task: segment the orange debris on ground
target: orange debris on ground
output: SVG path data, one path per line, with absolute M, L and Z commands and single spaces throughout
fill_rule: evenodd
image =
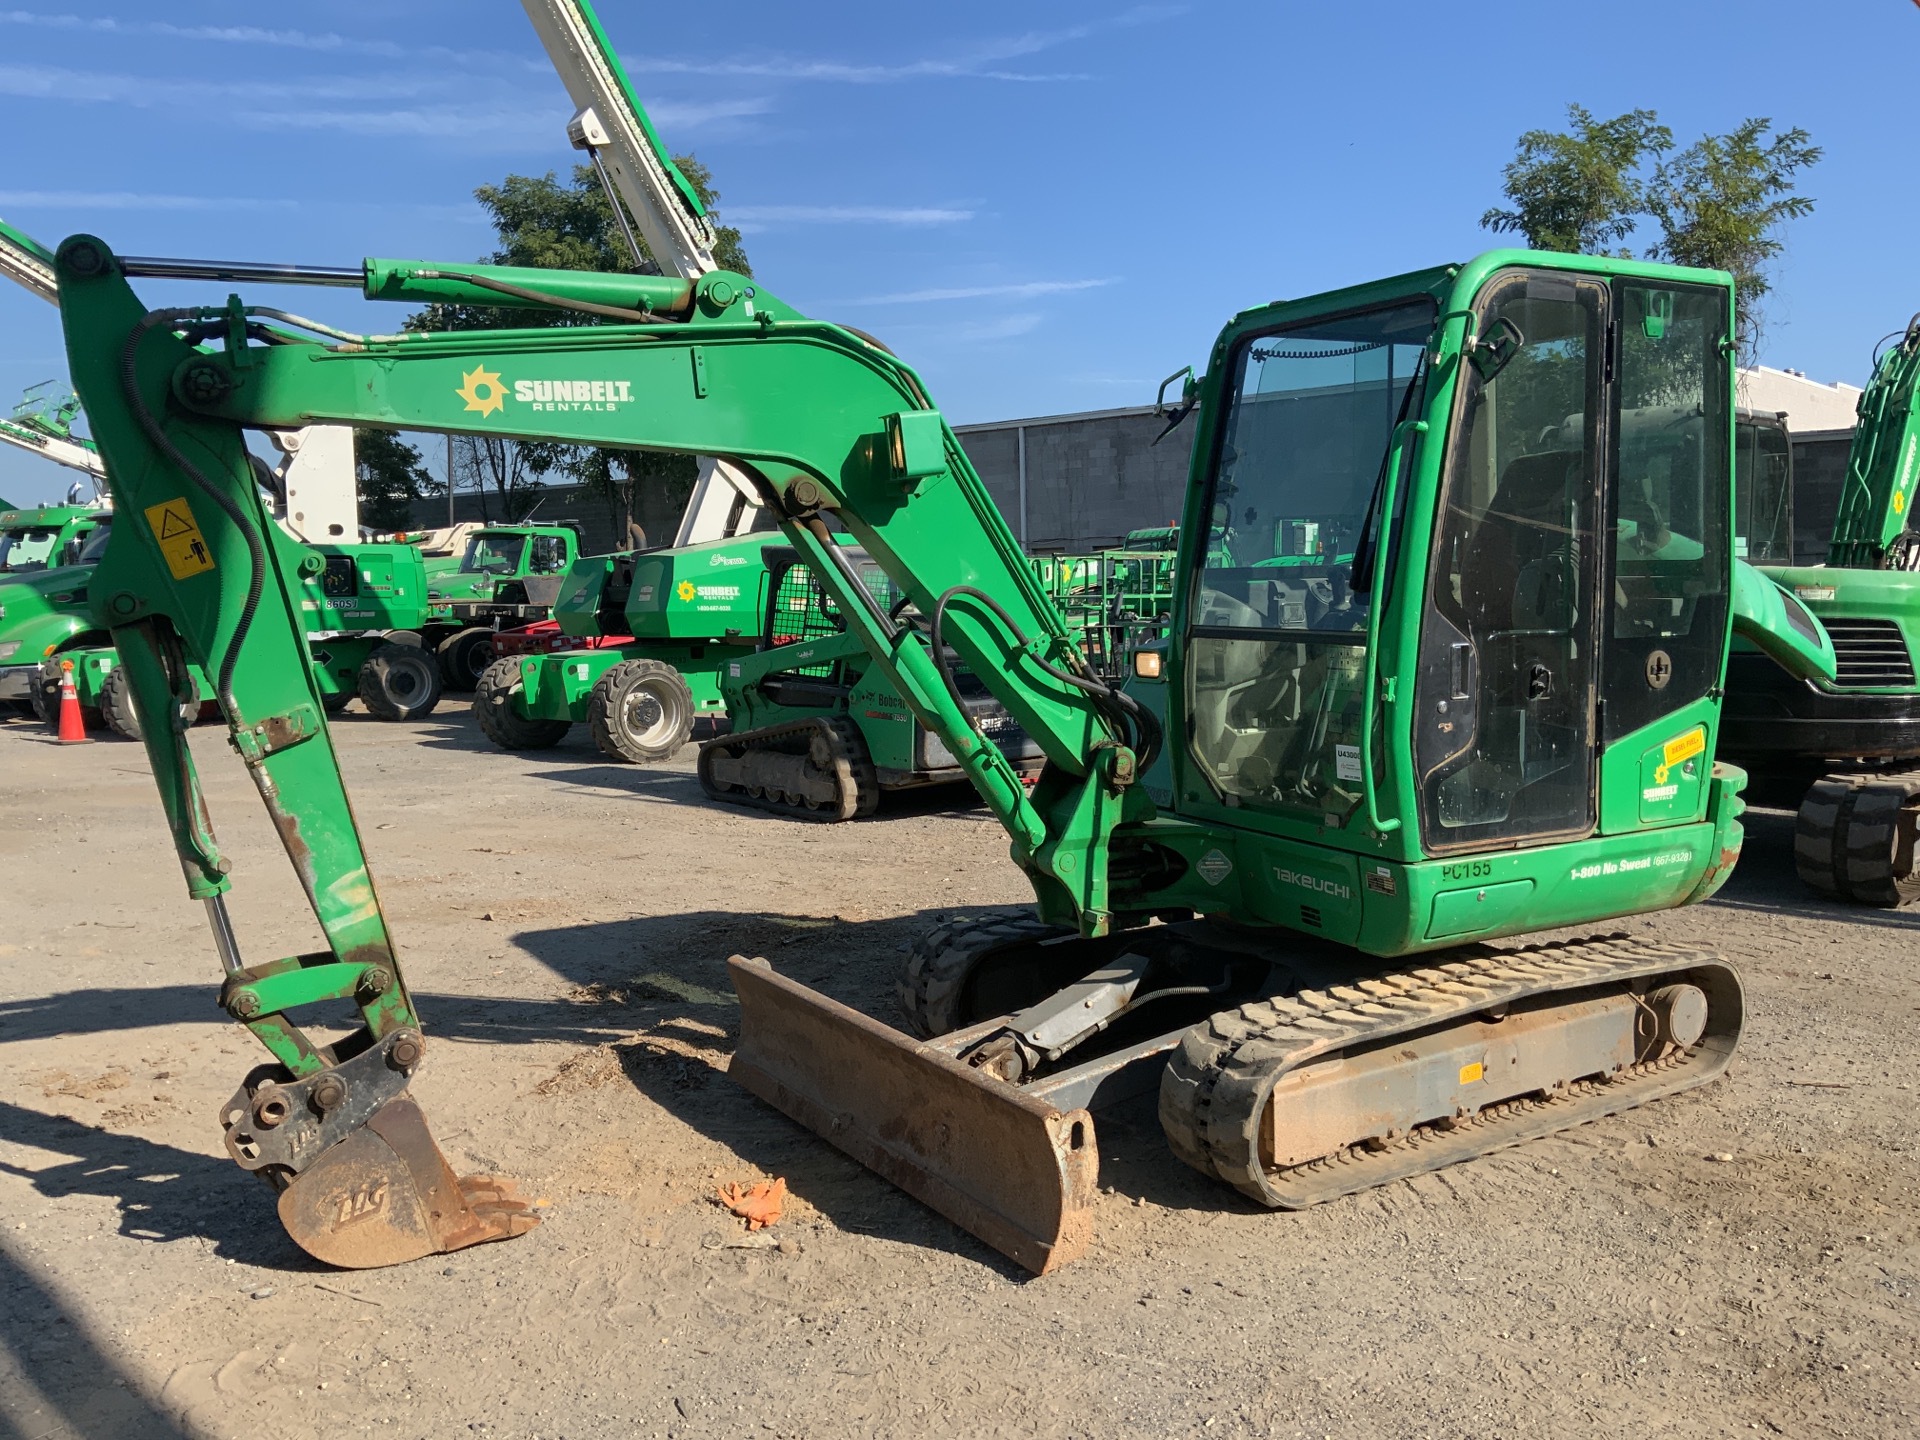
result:
M 780 1219 L 787 1188 L 785 1178 L 777 1178 L 770 1182 L 760 1182 L 744 1189 L 737 1182 L 721 1186 L 717 1194 L 718 1202 L 733 1213 L 747 1219 L 749 1232 L 772 1225 Z

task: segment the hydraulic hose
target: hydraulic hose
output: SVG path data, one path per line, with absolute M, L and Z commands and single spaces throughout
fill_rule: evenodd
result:
M 149 311 L 130 331 L 121 351 L 121 377 L 124 396 L 141 427 L 154 446 L 233 522 L 247 544 L 250 570 L 245 599 L 217 669 L 216 694 L 231 723 L 240 718 L 231 687 L 239 652 L 257 612 L 264 587 L 266 556 L 263 540 L 242 505 L 215 484 L 176 446 L 140 395 L 137 372 L 137 351 L 148 333 L 156 327 L 199 318 L 199 312 L 187 309 Z
M 1135 752 L 1138 770 L 1144 772 L 1160 752 L 1163 736 L 1157 719 L 1129 695 L 1089 675 L 1075 675 L 1034 654 L 1032 662 L 1046 674 L 1089 695 L 1102 716 Z M 1014 620 L 996 600 L 974 586 L 957 585 L 944 592 L 936 601 L 930 621 L 930 643 L 933 661 L 952 700 L 964 714 L 965 707 L 947 657 L 943 631 L 947 611 L 954 598 L 964 595 L 980 602 L 1002 622 L 1017 647 L 1024 648 L 1029 641 Z

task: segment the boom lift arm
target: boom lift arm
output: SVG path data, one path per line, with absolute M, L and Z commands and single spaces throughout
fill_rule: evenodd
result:
M 638 102 L 624 68 L 591 7 L 582 0 L 523 0 L 524 8 L 577 109 L 567 128 L 572 145 L 588 152 L 624 232 L 630 211 L 662 273 L 694 280 L 719 268 L 714 258 L 715 229 L 693 185 L 679 169 Z

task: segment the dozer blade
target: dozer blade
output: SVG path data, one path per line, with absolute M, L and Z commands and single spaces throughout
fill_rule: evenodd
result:
M 386 1103 L 297 1175 L 279 1197 L 278 1212 L 289 1235 L 315 1259 L 342 1268 L 378 1268 L 524 1234 L 540 1221 L 507 1185 L 488 1176 L 457 1179 L 432 1137 L 422 1111 L 409 1095 L 402 1094 Z
M 728 965 L 741 1007 L 741 1033 L 729 1073 L 745 1088 L 1037 1275 L 1056 1270 L 1083 1254 L 1091 1241 L 1097 1160 L 1092 1120 L 1085 1110 L 1060 1110 L 772 971 L 766 961 L 733 956 Z

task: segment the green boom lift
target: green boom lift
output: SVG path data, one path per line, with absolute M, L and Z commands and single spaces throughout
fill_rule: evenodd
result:
M 221 1001 L 273 1054 L 222 1110 L 230 1154 L 277 1185 L 286 1229 L 322 1260 L 375 1265 L 523 1232 L 532 1219 L 498 1181 L 454 1180 L 406 1091 L 425 1044 L 361 850 L 298 628 L 295 582 L 251 482 L 242 430 L 327 421 L 724 456 L 746 475 L 888 682 L 965 771 L 1005 829 L 1037 901 L 1026 921 L 942 926 L 915 951 L 901 981 L 916 1040 L 736 956 L 743 1029 L 731 1072 L 748 1087 L 1034 1270 L 1053 1269 L 1086 1247 L 1097 1162 L 1091 1105 L 1156 1087 L 1167 1140 L 1178 1157 L 1268 1206 L 1300 1206 L 1475 1155 L 1703 1083 L 1726 1066 L 1742 1025 L 1739 980 L 1708 948 L 1628 937 L 1489 948 L 1481 942 L 1696 902 L 1716 891 L 1740 852 L 1740 772 L 1714 761 L 1730 622 L 1809 674 L 1831 673 L 1831 648 L 1786 623 L 1792 600 L 1732 558 L 1732 283 L 1728 275 L 1622 260 L 1510 251 L 1242 313 L 1219 336 L 1205 377 L 1169 634 L 1120 689 L 1093 674 L 916 374 L 875 341 L 799 314 L 746 278 L 590 274 L 381 259 L 344 269 L 135 261 L 77 235 L 57 255 L 69 358 L 123 511 L 91 598 L 121 650 L 191 894 L 206 900 L 227 978 Z M 202 663 L 327 936 L 321 952 L 248 963 L 223 908 L 230 876 L 170 710 L 190 659 Z M 149 312 L 128 282 L 148 273 L 236 282 L 354 285 L 371 299 L 585 308 L 604 323 L 513 331 L 305 338 L 285 315 L 245 301 Z M 948 647 L 1046 756 L 1034 786 L 971 722 Z M 585 376 L 633 397 L 592 411 L 539 412 L 515 399 L 521 380 Z M 1704 417 L 1629 455 L 1620 416 L 1658 402 Z M 144 514 L 163 503 L 190 511 L 208 562 L 182 568 Z M 327 999 L 356 1007 L 359 1029 L 322 1046 L 289 1013 Z M 926 622 L 911 625 L 862 583 L 849 548 L 868 555 Z M 1317 562 L 1272 564 L 1307 523 L 1325 540 Z

